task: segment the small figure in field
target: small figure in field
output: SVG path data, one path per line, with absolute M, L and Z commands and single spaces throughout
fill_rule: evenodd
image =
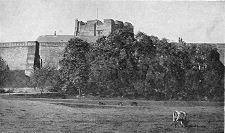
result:
M 123 106 L 123 102 L 119 102 L 117 105 Z
M 136 102 L 131 102 L 131 106 L 137 106 L 139 104 Z
M 99 102 L 99 105 L 107 105 L 105 103 L 101 102 Z
M 180 123 L 182 127 L 186 127 L 189 121 L 187 119 L 187 113 L 183 111 L 174 111 L 173 114 L 173 123 L 170 125 L 175 125 L 176 128 L 177 124 L 179 124 Z

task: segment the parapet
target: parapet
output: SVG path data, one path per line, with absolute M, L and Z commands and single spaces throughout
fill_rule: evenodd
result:
M 91 20 L 87 21 L 86 25 L 87 24 L 88 25 L 101 24 L 103 23 L 101 21 L 96 19 L 97 20 Z M 81 20 L 81 22 L 82 22 L 82 21 Z
M 0 47 L 24 47 L 31 46 L 35 46 L 37 42 L 35 41 L 27 41 L 25 42 L 6 42 L 0 43 Z
M 113 19 L 104 19 L 104 23 L 116 24 L 115 23 Z
M 127 27 L 133 28 L 133 25 L 131 23 L 127 22 L 126 23 L 125 21 L 124 26 Z

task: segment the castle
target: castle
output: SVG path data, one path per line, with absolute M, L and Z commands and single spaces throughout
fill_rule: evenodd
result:
M 49 65 L 53 65 L 59 68 L 59 61 L 62 59 L 63 51 L 67 44 L 69 39 L 76 37 L 86 41 L 90 43 L 96 42 L 97 39 L 103 36 L 107 36 L 111 33 L 117 29 L 121 28 L 125 28 L 133 33 L 133 27 L 131 23 L 126 22 L 124 23 L 121 21 L 110 19 L 104 19 L 104 23 L 99 20 L 90 20 L 86 22 L 79 21 L 76 18 L 75 22 L 75 26 L 74 35 L 57 35 L 56 32 L 52 35 L 42 35 L 38 37 L 35 41 L 17 42 L 4 42 L 0 43 L 0 55 L 6 62 L 11 70 L 24 70 L 26 75 L 30 76 L 35 66 L 35 65 L 40 66 Z
M 123 23 L 122 21 L 115 21 L 112 19 L 104 19 L 104 23 L 99 20 L 90 20 L 86 22 L 79 21 L 76 18 L 75 22 L 75 26 L 74 35 L 56 35 L 56 31 L 53 35 L 42 35 L 38 37 L 35 41 L 17 42 L 5 42 L 0 43 L 0 55 L 6 62 L 11 70 L 24 70 L 26 75 L 30 76 L 34 68 L 35 67 L 47 65 L 53 65 L 59 68 L 59 61 L 62 59 L 63 51 L 67 44 L 69 39 L 76 37 L 86 41 L 90 43 L 96 42 L 97 39 L 103 36 L 107 36 L 111 33 L 117 29 L 121 28 L 125 28 L 133 33 L 133 28 L 132 24 L 127 22 Z M 225 48 L 225 44 L 214 44 L 217 48 L 220 55 L 220 61 L 224 64 L 225 60 L 224 58 Z

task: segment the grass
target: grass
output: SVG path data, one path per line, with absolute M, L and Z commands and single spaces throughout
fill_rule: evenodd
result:
M 73 100 L 51 100 L 51 103 L 59 105 L 68 106 L 74 108 L 99 109 L 104 111 L 106 109 L 111 109 L 113 113 L 101 115 L 93 114 L 88 114 L 95 118 L 93 121 L 78 121 L 81 123 L 86 123 L 86 126 L 79 131 L 104 132 L 123 132 L 127 133 L 138 132 L 169 132 L 174 133 L 187 132 L 206 133 L 223 132 L 224 128 L 223 125 L 224 121 L 222 115 L 223 117 L 223 103 L 219 102 L 213 102 L 191 101 L 188 102 L 184 101 L 156 101 L 134 100 L 123 100 L 125 106 L 121 106 L 115 105 L 122 100 Z M 188 118 L 190 121 L 189 126 L 185 128 L 181 127 L 175 128 L 171 126 L 172 118 L 172 110 L 185 110 L 188 114 Z M 136 107 L 130 106 L 131 101 L 136 101 L 139 105 Z M 98 103 L 100 101 L 107 104 L 99 106 Z M 47 99 L 44 100 L 48 101 Z M 93 125 L 90 127 L 88 126 Z
M 63 119 L 63 121 L 58 121 L 57 125 L 63 124 L 63 126 L 59 126 L 60 132 L 64 132 L 91 133 L 134 133 L 175 133 L 219 133 L 224 132 L 224 102 L 191 101 L 157 101 L 135 100 L 130 100 L 126 99 L 120 100 L 105 99 L 101 100 L 83 99 L 60 99 L 38 98 L 9 98 L 5 97 L 5 99 L 13 99 L 29 101 L 39 101 L 42 103 L 46 103 L 64 108 L 70 108 L 74 110 L 73 115 L 69 117 L 65 117 L 66 112 L 63 114 L 58 112 L 58 113 L 54 115 Z M 190 122 L 186 128 L 180 127 L 175 128 L 171 126 L 172 120 L 172 112 L 175 110 L 182 110 L 187 112 Z M 130 103 L 134 101 L 137 102 L 139 106 L 131 106 Z M 124 106 L 117 105 L 117 103 L 122 101 L 124 104 Z M 99 101 L 106 103 L 106 105 L 98 105 Z M 51 121 L 45 121 L 50 124 L 51 126 Z M 55 129 L 49 128 L 50 131 Z
M 79 123 L 86 124 L 80 131 L 101 132 L 119 132 L 123 133 L 141 132 L 145 133 L 146 132 L 162 132 L 169 133 L 167 132 L 174 133 L 187 132 L 206 133 L 223 132 L 224 127 L 223 126 L 223 111 L 222 107 L 208 106 L 195 106 L 195 107 L 190 104 L 192 106 L 169 106 L 168 102 L 165 104 L 154 102 L 148 102 L 147 106 L 132 107 L 128 105 L 123 107 L 119 106 L 107 105 L 102 106 L 90 104 L 67 103 L 53 103 L 55 104 L 77 108 L 84 108 L 88 109 L 93 108 L 97 108 L 103 111 L 103 113 L 105 109 L 111 109 L 113 113 L 105 114 L 87 114 L 95 119 L 91 121 L 79 121 Z M 170 126 L 172 122 L 172 117 L 171 112 L 176 109 L 187 111 L 190 122 L 187 128 L 180 127 L 176 128 Z

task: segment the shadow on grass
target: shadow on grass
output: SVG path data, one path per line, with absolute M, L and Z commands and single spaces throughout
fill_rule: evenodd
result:
M 137 107 L 136 105 L 135 107 L 131 106 L 126 106 L 112 105 L 103 105 L 93 104 L 89 104 L 83 103 L 85 104 L 79 103 L 68 103 L 70 104 L 66 103 L 50 103 L 52 104 L 61 105 L 70 107 L 75 108 L 98 108 L 103 109 L 118 108 L 131 108 L 136 109 L 134 108 L 139 109 L 143 109 L 148 107 L 140 106 Z

